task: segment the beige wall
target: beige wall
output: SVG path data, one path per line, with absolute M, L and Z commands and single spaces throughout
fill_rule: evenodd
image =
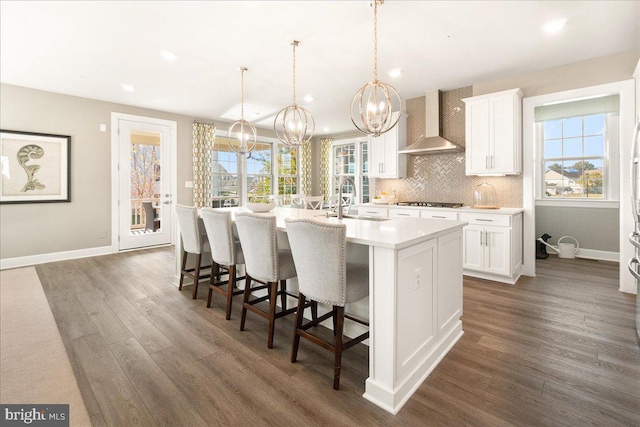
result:
M 602 84 L 630 79 L 640 56 L 640 50 L 631 51 L 538 71 L 493 81 L 474 84 L 472 89 L 475 96 L 516 88 L 522 89 L 525 97 L 535 96 Z
M 178 144 L 178 188 L 177 203 L 192 204 L 192 191 L 184 186 L 184 182 L 192 179 L 192 117 L 42 91 L 2 84 L 0 88 L 0 125 L 2 129 L 67 135 L 71 135 L 71 202 L 15 205 L 0 205 L 0 258 L 4 259 L 32 255 L 106 246 L 111 245 L 111 113 L 116 112 L 176 121 Z M 107 132 L 99 132 L 99 124 L 107 124 Z M 226 128 L 227 124 L 219 123 L 219 127 Z

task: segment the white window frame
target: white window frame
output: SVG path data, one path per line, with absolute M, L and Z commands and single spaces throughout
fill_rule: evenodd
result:
M 612 121 L 620 122 L 619 114 L 605 113 L 605 144 L 604 157 L 597 156 L 593 158 L 603 158 L 604 197 L 600 199 L 592 198 L 559 198 L 545 197 L 545 174 L 547 161 L 560 161 L 574 158 L 568 157 L 560 159 L 556 158 L 544 158 L 543 122 L 535 122 L 535 149 L 538 160 L 537 165 L 535 189 L 535 206 L 575 207 L 602 208 L 617 208 L 619 204 L 619 160 L 619 124 L 613 125 Z M 590 155 L 576 160 L 589 160 Z M 572 100 L 566 100 L 561 102 L 572 102 Z
M 301 172 L 302 170 L 301 160 L 302 160 L 301 154 L 302 146 L 294 147 L 288 147 L 280 141 L 276 140 L 278 142 L 274 144 L 274 156 L 275 160 L 274 164 L 275 168 L 274 174 L 275 178 L 274 185 L 277 193 L 279 194 L 279 177 L 295 177 L 297 181 L 297 187 L 298 189 L 297 194 L 301 194 L 302 178 Z M 283 175 L 278 174 L 279 165 L 278 158 L 278 154 L 279 146 L 286 148 L 296 148 L 296 174 L 290 175 L 291 174 Z M 286 196 L 285 193 L 281 195 Z
M 336 176 L 335 169 L 335 162 L 334 151 L 335 147 L 354 144 L 355 146 L 355 172 L 353 175 L 356 186 L 356 203 L 362 203 L 362 176 L 366 174 L 362 174 L 362 142 L 370 142 L 368 137 L 360 137 L 337 140 L 333 141 L 331 145 L 330 174 L 331 179 L 330 183 L 332 195 L 334 192 L 334 181 Z M 339 175 L 342 176 L 353 176 L 350 174 L 345 175 Z M 371 182 L 370 180 L 369 188 L 371 189 Z M 369 154 L 370 152 L 370 146 L 369 148 Z M 372 197 L 370 193 L 370 198 Z
M 248 199 L 248 181 L 247 162 L 246 155 L 238 155 L 238 186 L 239 206 L 246 206 Z M 278 168 L 277 147 L 282 144 L 277 138 L 258 136 L 257 142 L 262 143 L 271 144 L 272 171 L 271 176 L 271 194 L 275 194 L 278 190 Z M 298 148 L 296 161 L 297 169 L 297 177 L 298 187 L 300 187 L 302 180 L 301 174 L 302 168 L 300 162 L 301 158 L 300 151 Z M 226 138 L 228 134 L 226 130 L 217 130 L 214 138 Z

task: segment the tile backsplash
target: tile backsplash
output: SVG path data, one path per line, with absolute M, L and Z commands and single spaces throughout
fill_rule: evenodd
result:
M 407 177 L 400 179 L 372 179 L 371 195 L 378 194 L 382 191 L 395 192 L 398 201 L 460 202 L 466 205 L 473 205 L 473 194 L 477 185 L 487 182 L 495 187 L 498 199 L 498 204 L 502 207 L 522 207 L 522 176 L 490 177 L 466 176 L 465 171 L 465 151 L 407 157 Z M 465 132 L 464 104 L 460 99 L 472 96 L 472 86 L 443 92 L 441 105 L 443 132 L 443 137 L 464 146 Z M 406 100 L 407 118 L 407 143 L 414 141 L 425 132 L 425 96 Z

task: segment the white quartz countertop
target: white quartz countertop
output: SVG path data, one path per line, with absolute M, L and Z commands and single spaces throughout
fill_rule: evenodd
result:
M 457 229 L 461 229 L 468 223 L 460 221 L 414 218 L 396 218 L 379 221 L 346 218 L 339 220 L 334 217 L 326 218 L 326 211 L 300 209 L 285 207 L 276 207 L 270 212 L 259 215 L 276 215 L 277 226 L 279 230 L 286 231 L 285 218 L 302 219 L 307 218 L 330 224 L 343 223 L 347 226 L 347 241 L 349 242 L 371 246 L 401 249 L 447 234 Z M 237 212 L 251 212 L 247 209 L 242 207 L 220 208 L 218 209 L 232 212 L 234 219 Z
M 510 208 L 488 209 L 483 209 L 471 208 L 470 206 L 466 206 L 459 208 L 444 208 L 420 206 L 403 206 L 374 203 L 363 203 L 365 204 L 353 205 L 356 207 L 360 206 L 367 207 L 372 207 L 396 209 L 406 209 L 427 210 L 448 211 L 466 213 L 480 213 L 491 214 L 514 215 L 524 212 L 524 208 Z

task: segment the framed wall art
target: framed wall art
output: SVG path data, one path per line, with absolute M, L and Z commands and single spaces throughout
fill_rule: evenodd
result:
M 0 158 L 1 168 L 0 179 L 1 183 L 0 204 L 71 202 L 70 183 L 70 148 L 71 136 L 45 134 L 7 130 L 0 130 Z

